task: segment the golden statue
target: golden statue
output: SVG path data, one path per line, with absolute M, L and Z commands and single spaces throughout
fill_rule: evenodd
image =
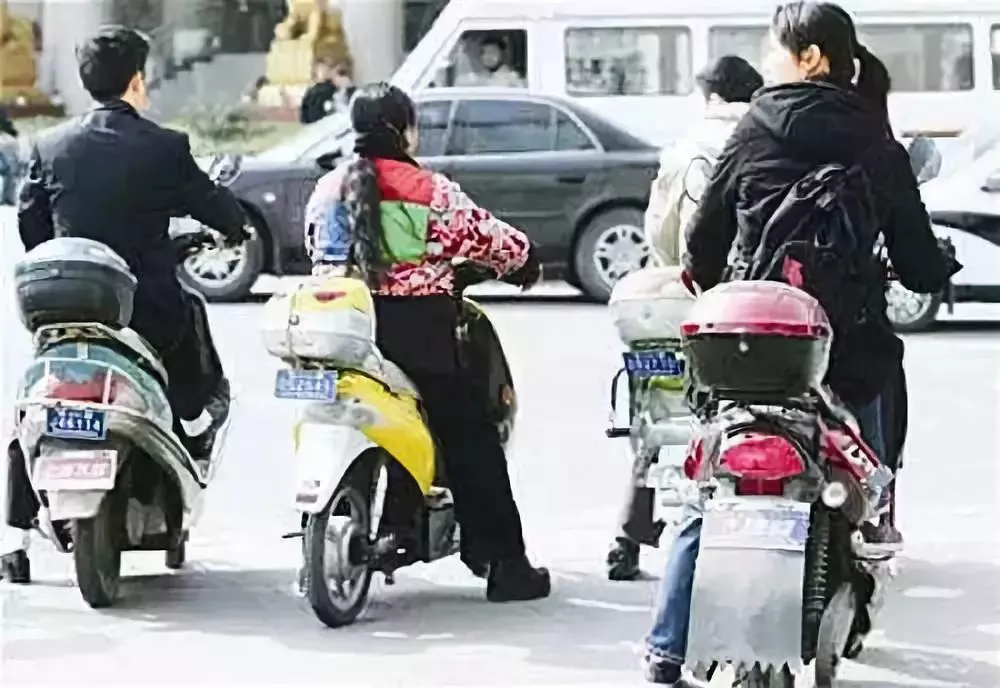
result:
M 35 43 L 33 24 L 28 20 L 16 18 L 9 13 L 6 0 L 0 0 L 0 104 L 12 107 L 48 104 L 48 98 L 36 88 L 37 68 L 34 47 Z
M 326 8 L 327 0 L 287 0 L 288 12 L 286 19 L 277 25 L 274 33 L 275 37 L 268 52 L 266 77 L 271 87 L 307 87 L 312 81 L 313 65 L 320 60 L 343 65 L 352 70 L 353 66 L 343 26 L 342 15 L 339 10 Z

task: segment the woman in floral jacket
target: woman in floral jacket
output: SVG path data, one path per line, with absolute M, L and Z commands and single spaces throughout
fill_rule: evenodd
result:
M 365 279 L 375 295 L 378 345 L 384 354 L 404 371 L 420 390 L 431 430 L 439 441 L 455 501 L 456 513 L 468 547 L 462 558 L 476 571 L 480 562 L 487 562 L 487 598 L 491 601 L 529 600 L 548 596 L 551 587 L 548 571 L 532 567 L 526 557 L 520 518 L 511 490 L 504 451 L 498 433 L 471 380 L 460 368 L 456 332 L 458 321 L 453 260 L 460 257 L 487 266 L 510 281 L 529 287 L 538 280 L 540 271 L 527 236 L 478 206 L 445 176 L 422 168 L 410 157 L 417 144 L 416 110 L 413 101 L 399 88 L 380 83 L 361 88 L 351 103 L 351 119 L 357 138 L 354 157 L 321 179 L 307 207 L 305 244 L 317 273 L 334 266 L 351 265 Z

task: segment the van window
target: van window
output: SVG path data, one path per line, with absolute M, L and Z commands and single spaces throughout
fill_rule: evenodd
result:
M 690 31 L 682 27 L 643 27 L 631 28 L 583 27 L 568 29 L 565 34 L 566 70 L 566 93 L 575 96 L 647 95 L 686 95 L 692 91 L 691 41 Z
M 991 32 L 991 48 L 992 60 L 993 86 L 995 90 L 1000 90 L 1000 25 L 993 25 Z
M 526 87 L 527 63 L 527 32 L 523 30 L 471 30 L 463 33 L 445 63 L 440 66 L 430 87 Z
M 452 107 L 452 101 L 432 101 L 419 104 L 417 118 L 419 137 L 417 157 L 435 157 L 444 155 L 448 129 L 449 119 Z
M 709 29 L 709 60 L 715 60 L 726 55 L 735 55 L 747 60 L 756 70 L 761 71 L 769 33 L 769 29 L 764 26 L 716 26 Z
M 892 90 L 899 92 L 956 91 L 971 90 L 974 86 L 973 61 L 973 34 L 971 26 L 966 24 L 934 24 L 900 25 L 859 25 L 859 39 L 886 64 L 892 79 Z

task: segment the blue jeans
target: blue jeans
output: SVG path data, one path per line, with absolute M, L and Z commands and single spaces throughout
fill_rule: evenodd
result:
M 685 660 L 695 568 L 700 548 L 702 517 L 696 510 L 690 508 L 671 549 L 657 599 L 653 628 L 645 640 L 651 662 L 672 664 L 682 666 Z M 858 421 L 863 438 L 881 459 L 885 454 L 885 443 L 882 427 L 880 398 L 866 406 L 851 409 Z

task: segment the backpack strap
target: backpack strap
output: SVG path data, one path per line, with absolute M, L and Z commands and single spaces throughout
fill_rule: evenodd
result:
M 688 180 L 692 167 L 697 163 L 701 163 L 705 165 L 709 171 L 713 169 L 715 165 L 715 161 L 705 155 L 697 155 L 690 160 L 682 178 L 683 190 L 683 196 L 696 204 L 700 203 L 701 198 L 696 198 L 690 193 L 688 185 Z M 710 175 L 707 173 L 706 178 Z

